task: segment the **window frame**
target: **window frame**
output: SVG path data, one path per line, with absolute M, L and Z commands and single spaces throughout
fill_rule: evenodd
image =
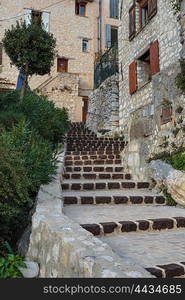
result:
M 82 41 L 82 52 L 84 53 L 88 53 L 90 48 L 89 45 L 89 40 L 87 38 L 83 38 Z M 87 44 L 87 50 L 84 50 L 83 43 L 86 42 Z
M 82 17 L 86 17 L 86 7 L 87 3 L 82 1 L 83 2 L 78 2 L 78 0 L 76 0 L 75 3 L 75 14 Z M 81 14 L 81 8 L 84 7 L 84 14 Z
M 68 59 L 64 57 L 57 57 L 57 72 L 60 73 L 68 73 L 68 67 L 69 59 Z M 59 63 L 60 60 L 66 61 L 67 62 L 66 67 L 66 71 L 60 71 L 59 68 L 60 70 Z

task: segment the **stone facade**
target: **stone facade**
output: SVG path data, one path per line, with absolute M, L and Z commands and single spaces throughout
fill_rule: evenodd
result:
M 104 81 L 90 96 L 87 126 L 91 129 L 96 132 L 101 131 L 109 131 L 109 130 L 113 131 L 118 128 L 119 118 L 119 81 L 118 76 L 119 75 L 115 74 Z
M 119 31 L 119 50 L 120 72 L 119 87 L 120 85 L 119 104 L 119 119 L 120 129 L 123 130 L 128 141 L 128 145 L 124 152 L 125 162 L 128 168 L 132 170 L 136 178 L 148 178 L 148 172 L 146 160 L 155 154 L 167 150 L 171 151 L 177 147 L 185 144 L 184 129 L 184 106 L 185 98 L 180 90 L 177 89 L 175 79 L 180 70 L 180 66 L 179 61 L 183 56 L 182 44 L 184 43 L 183 30 L 184 19 L 183 8 L 182 9 L 182 14 L 175 14 L 170 1 L 157 0 L 157 9 L 156 13 L 151 19 L 147 21 L 145 26 L 141 29 L 139 23 L 139 0 L 136 4 L 136 26 L 135 35 L 129 39 L 129 11 L 134 2 L 129 0 L 122 3 L 122 8 L 121 25 Z M 133 61 L 136 65 L 134 78 L 133 75 Z M 155 54 L 152 48 L 155 43 Z M 147 72 L 146 63 L 150 69 Z
M 83 101 L 83 97 L 88 97 L 92 90 L 94 85 L 94 60 L 98 52 L 103 52 L 106 47 L 106 23 L 117 27 L 118 23 L 118 19 L 114 18 L 110 18 L 109 4 L 109 0 L 101 0 L 86 1 L 85 17 L 75 13 L 75 0 L 70 0 L 58 2 L 53 0 L 44 1 L 44 0 L 19 1 L 13 0 L 2 0 L 0 4 L 0 39 L 3 38 L 5 30 L 16 24 L 16 21 L 24 21 L 28 16 L 28 9 L 48 13 L 48 17 L 49 31 L 54 34 L 57 41 L 57 50 L 58 54 L 52 69 L 50 75 L 40 76 L 33 76 L 29 82 L 31 88 L 36 89 L 44 85 L 44 90 L 49 95 L 51 100 L 55 101 L 56 97 L 56 90 L 52 93 L 50 88 L 52 80 L 56 81 L 63 80 L 66 76 L 62 77 L 57 70 L 57 58 L 63 58 L 68 60 L 68 68 L 67 73 L 79 76 L 78 85 L 75 89 L 75 99 L 73 99 L 74 94 L 69 91 L 65 90 L 65 98 L 63 91 L 58 92 L 56 104 L 60 103 L 60 106 L 64 106 L 69 108 L 69 113 L 72 121 L 82 121 Z M 15 87 L 18 75 L 17 69 L 10 65 L 10 61 L 3 50 L 2 65 L 0 68 L 0 75 L 12 84 L 11 88 Z M 86 52 L 82 51 L 82 43 L 83 39 L 88 40 L 88 47 Z M 69 89 L 74 91 L 74 83 L 72 79 L 72 84 Z M 100 1 L 102 3 L 101 10 L 101 19 L 99 12 Z M 101 22 L 101 35 L 99 29 L 100 18 Z M 72 104 L 73 109 L 70 108 Z M 54 79 L 58 76 L 57 80 Z

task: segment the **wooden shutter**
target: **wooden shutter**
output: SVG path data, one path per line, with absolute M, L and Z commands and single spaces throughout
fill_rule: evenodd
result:
M 30 9 L 24 9 L 24 19 L 25 23 L 27 26 L 31 24 L 32 20 L 32 10 Z
M 151 19 L 157 12 L 157 0 L 148 0 L 148 18 Z
M 129 12 L 129 39 L 131 39 L 135 36 L 136 30 L 136 8 L 134 4 L 130 9 Z
M 42 21 L 43 29 L 48 32 L 49 32 L 50 18 L 50 13 L 46 12 L 43 12 L 42 15 Z
M 123 0 L 121 1 L 120 10 L 120 21 L 122 19 L 123 7 Z
M 136 92 L 137 90 L 137 62 L 136 61 L 132 62 L 129 66 L 129 86 L 130 94 L 132 94 Z
M 159 44 L 157 39 L 156 41 L 151 44 L 150 49 L 150 66 L 151 76 L 156 74 L 156 73 L 160 72 L 159 54 Z
M 106 46 L 107 48 L 111 47 L 111 25 L 110 24 L 106 24 Z

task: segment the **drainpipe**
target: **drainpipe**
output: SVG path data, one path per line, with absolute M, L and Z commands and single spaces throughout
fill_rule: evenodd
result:
M 99 34 L 98 38 L 99 42 L 99 49 L 97 50 L 101 51 L 102 49 L 102 0 L 99 0 Z

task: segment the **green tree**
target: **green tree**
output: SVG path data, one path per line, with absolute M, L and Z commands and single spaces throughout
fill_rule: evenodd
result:
M 44 75 L 49 73 L 52 66 L 53 66 L 54 60 L 56 54 L 55 50 L 56 44 L 56 40 L 52 34 L 47 32 L 40 26 L 34 22 L 29 25 L 22 23 L 17 22 L 16 26 L 12 26 L 11 29 L 6 30 L 5 35 L 3 39 L 3 45 L 6 53 L 9 57 L 13 66 L 14 64 L 19 70 L 22 68 L 24 69 L 25 77 L 23 85 L 21 92 L 21 100 L 23 99 L 27 85 L 28 81 L 28 77 L 34 75 Z

